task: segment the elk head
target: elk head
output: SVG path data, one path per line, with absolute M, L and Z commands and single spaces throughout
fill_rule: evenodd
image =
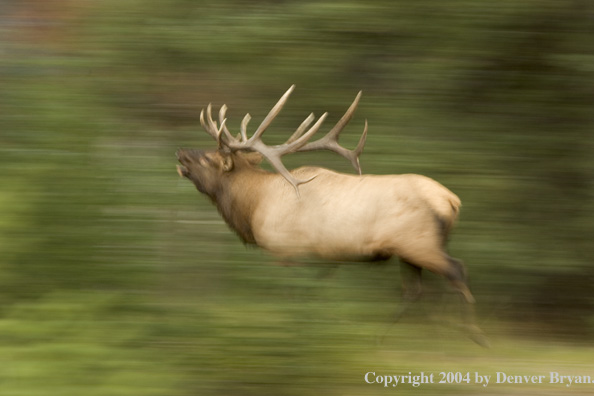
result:
M 240 125 L 240 134 L 235 138 L 226 127 L 226 104 L 219 109 L 219 122 L 213 120 L 211 104 L 201 111 L 200 119 L 202 127 L 218 144 L 218 150 L 208 151 L 178 149 L 177 156 L 180 163 L 177 168 L 180 175 L 191 180 L 201 192 L 214 197 L 220 187 L 220 180 L 230 173 L 248 167 L 255 167 L 264 158 L 294 187 L 297 194 L 299 194 L 298 186 L 314 179 L 298 180 L 290 173 L 281 161 L 282 156 L 291 153 L 326 149 L 334 152 L 349 160 L 355 169 L 361 174 L 359 157 L 363 150 L 367 134 L 367 120 L 363 133 L 355 150 L 349 150 L 339 145 L 338 140 L 339 134 L 351 119 L 361 97 L 360 91 L 352 104 L 335 126 L 324 137 L 312 142 L 308 142 L 319 129 L 327 116 L 326 112 L 310 127 L 315 118 L 311 113 L 284 144 L 273 146 L 266 145 L 262 140 L 262 135 L 282 109 L 296 85 L 292 85 L 285 93 L 267 115 L 251 137 L 247 136 L 247 125 L 252 117 L 247 113 Z

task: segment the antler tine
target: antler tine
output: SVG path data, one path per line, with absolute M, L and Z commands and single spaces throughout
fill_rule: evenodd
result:
M 338 136 L 342 130 L 348 123 L 352 117 L 357 107 L 359 102 L 362 95 L 362 91 L 359 91 L 356 97 L 351 105 L 340 120 L 328 134 L 328 135 L 332 135 L 336 136 L 336 140 L 338 140 Z
M 216 140 L 218 141 L 217 131 L 218 129 L 216 125 L 212 119 L 211 112 L 211 104 L 209 103 L 206 110 L 207 116 L 207 121 L 205 121 L 205 118 L 204 113 L 205 113 L 204 109 L 201 110 L 200 117 L 200 121 L 202 126 L 208 134 Z
M 229 133 L 226 126 L 226 120 L 224 117 L 226 110 L 226 106 L 222 106 L 220 114 L 221 117 L 220 122 L 220 127 L 218 127 L 216 122 L 212 118 L 212 107 L 210 103 L 206 109 L 206 121 L 205 118 L 205 113 L 204 109 L 201 110 L 200 119 L 201 125 L 210 136 L 214 138 L 220 149 L 223 143 L 221 137 L 223 130 L 226 134 L 230 134 Z
M 299 151 L 302 147 L 306 145 L 309 139 L 318 131 L 328 115 L 328 113 L 324 113 L 316 122 L 311 128 L 304 133 L 304 131 L 314 118 L 312 113 L 300 126 L 284 145 L 275 146 L 282 150 L 283 154 Z
M 366 139 L 368 125 L 366 119 L 364 131 L 357 146 L 354 150 L 349 150 L 341 146 L 338 142 L 339 135 L 344 128 L 352 118 L 363 92 L 360 91 L 349 108 L 335 126 L 323 137 L 313 142 L 309 142 L 299 149 L 297 151 L 301 152 L 328 149 L 340 155 L 349 160 L 358 173 L 362 173 L 359 161 L 359 157 L 363 150 Z
M 243 141 L 245 142 L 248 140 L 247 133 L 247 125 L 251 119 L 251 116 L 248 112 L 244 117 L 241 123 L 240 129 L 240 133 Z
M 219 122 L 221 125 L 220 129 L 224 134 L 227 141 L 231 141 L 236 140 L 232 135 L 224 123 L 224 120 L 226 120 L 225 115 L 226 115 L 227 107 L 224 103 L 223 105 L 219 111 Z M 219 134 L 221 133 L 219 130 Z
M 313 113 L 311 113 L 302 123 L 286 142 L 287 143 L 291 143 L 298 139 L 304 133 L 306 129 L 311 123 L 315 118 Z
M 279 113 L 287 101 L 290 95 L 293 91 L 295 89 L 295 85 L 292 85 L 279 100 L 262 122 L 254 134 L 250 139 L 250 140 L 254 139 L 255 140 L 260 138 L 263 133 L 268 127 Z
M 347 150 L 348 154 L 348 158 L 351 162 L 354 168 L 355 168 L 361 176 L 362 172 L 360 164 L 359 157 L 363 151 L 364 146 L 366 141 L 368 129 L 368 123 L 366 118 L 365 123 L 364 130 L 355 150 L 349 151 Z

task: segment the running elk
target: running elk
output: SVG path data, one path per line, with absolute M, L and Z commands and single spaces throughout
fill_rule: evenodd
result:
M 405 282 L 405 295 L 411 302 L 421 293 L 420 270 L 425 269 L 445 277 L 462 296 L 471 311 L 474 299 L 467 285 L 465 268 L 461 261 L 449 256 L 445 250 L 448 235 L 459 213 L 460 199 L 441 184 L 427 177 L 413 174 L 391 175 L 362 175 L 359 160 L 367 135 L 367 120 L 357 148 L 350 150 L 338 145 L 339 134 L 352 117 L 360 99 L 361 91 L 335 126 L 323 137 L 310 143 L 311 138 L 320 128 L 327 115 L 323 114 L 314 124 L 314 114 L 306 118 L 285 144 L 269 146 L 262 141 L 262 135 L 285 104 L 293 89 L 293 85 L 273 107 L 250 138 L 247 133 L 247 125 L 251 118 L 248 113 L 241 123 L 240 132 L 235 138 L 226 127 L 226 105 L 221 106 L 218 122 L 213 120 L 211 105 L 201 112 L 200 118 L 203 129 L 219 144 L 217 150 L 178 149 L 178 174 L 192 181 L 198 190 L 209 197 L 227 223 L 245 243 L 257 245 L 282 259 L 304 256 L 315 256 L 332 261 L 367 261 L 386 260 L 396 255 L 413 274 L 412 282 Z M 348 159 L 357 171 L 358 175 L 338 173 L 324 168 L 308 166 L 289 171 L 280 160 L 283 155 L 314 150 L 330 150 Z M 258 167 L 264 157 L 278 173 L 270 172 Z M 481 339 L 479 328 L 471 324 L 474 340 Z

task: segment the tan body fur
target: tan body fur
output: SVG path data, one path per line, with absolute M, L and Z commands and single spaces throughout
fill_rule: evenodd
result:
M 330 260 L 370 260 L 383 257 L 398 256 L 412 259 L 420 256 L 419 251 L 441 250 L 444 240 L 442 225 L 446 222 L 448 230 L 456 218 L 460 201 L 454 194 L 433 180 L 419 175 L 368 175 L 360 176 L 337 173 L 326 169 L 307 167 L 292 171 L 295 176 L 303 179 L 315 176 L 313 180 L 300 186 L 300 197 L 297 197 L 293 189 L 282 177 L 262 175 L 266 183 L 257 183 L 259 204 L 255 208 L 252 219 L 252 229 L 257 245 L 278 255 L 285 257 L 313 255 Z M 430 257 L 419 258 L 427 266 L 431 266 Z

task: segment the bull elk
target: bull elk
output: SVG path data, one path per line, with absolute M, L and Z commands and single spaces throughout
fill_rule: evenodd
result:
M 416 300 L 421 291 L 420 282 L 421 270 L 425 269 L 445 277 L 461 295 L 471 311 L 474 299 L 467 285 L 465 268 L 462 262 L 448 255 L 445 250 L 448 235 L 459 213 L 460 199 L 443 185 L 427 177 L 414 174 L 390 175 L 362 175 L 359 160 L 367 137 L 367 120 L 357 147 L 351 151 L 338 144 L 339 134 L 351 119 L 361 97 L 361 91 L 337 124 L 323 137 L 310 143 L 311 138 L 320 128 L 327 115 L 323 114 L 314 124 L 314 114 L 308 116 L 284 144 L 269 146 L 262 141 L 262 135 L 282 109 L 296 86 L 292 86 L 279 100 L 252 135 L 248 138 L 247 127 L 251 117 L 248 113 L 241 123 L 239 135 L 233 137 L 226 125 L 226 105 L 220 108 L 218 122 L 213 120 L 211 104 L 200 113 L 201 126 L 218 143 L 218 149 L 209 151 L 179 149 L 176 154 L 181 165 L 177 166 L 178 173 L 193 182 L 197 189 L 210 198 L 226 222 L 245 243 L 257 245 L 284 260 L 301 256 L 314 256 L 333 261 L 373 261 L 399 257 L 405 268 L 411 268 L 412 282 L 404 282 L 406 301 Z M 359 174 L 343 174 L 319 167 L 308 166 L 289 171 L 280 160 L 283 155 L 314 150 L 330 150 L 348 159 Z M 278 173 L 270 172 L 258 167 L 264 157 Z M 481 339 L 479 328 L 472 324 L 474 340 Z

